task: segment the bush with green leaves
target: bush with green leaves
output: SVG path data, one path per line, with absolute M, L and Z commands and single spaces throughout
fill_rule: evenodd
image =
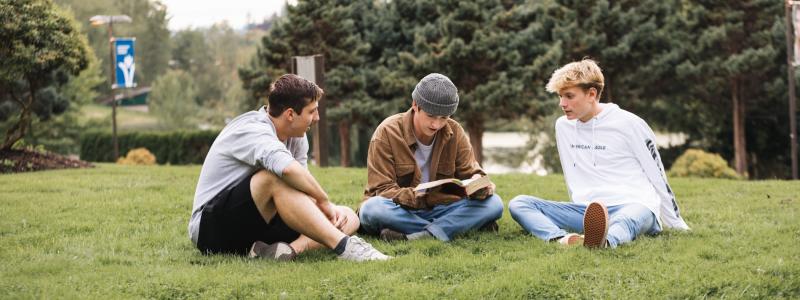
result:
M 118 134 L 119 153 L 126 153 L 130 150 L 142 147 L 149 149 L 156 157 L 158 164 L 202 164 L 209 149 L 218 134 L 216 131 L 176 131 L 172 132 L 135 132 Z M 81 159 L 86 161 L 109 162 L 114 162 L 118 159 L 113 157 L 113 145 L 111 132 L 87 132 L 81 136 Z
M 685 177 L 717 178 L 740 179 L 740 178 L 733 169 L 729 167 L 727 163 L 719 154 L 706 152 L 698 149 L 688 149 L 675 161 L 670 170 L 670 176 Z

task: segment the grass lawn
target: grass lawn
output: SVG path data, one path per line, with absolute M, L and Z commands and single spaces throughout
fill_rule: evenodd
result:
M 389 244 L 368 238 L 378 249 L 397 258 L 387 262 L 355 263 L 340 261 L 330 252 L 323 250 L 302 254 L 296 262 L 281 263 L 228 256 L 202 256 L 188 240 L 187 227 L 199 166 L 131 167 L 103 164 L 93 169 L 38 172 L 0 176 L 0 298 L 157 298 L 180 299 L 211 298 L 621 298 L 800 298 L 800 182 L 778 181 L 736 181 L 675 178 L 671 179 L 685 218 L 694 231 L 683 233 L 669 231 L 655 237 L 645 237 L 614 250 L 589 251 L 581 247 L 565 248 L 527 236 L 505 211 L 499 234 L 471 233 L 446 244 L 433 240 Z M 566 200 L 566 188 L 560 176 L 499 175 L 492 176 L 505 203 L 517 194 L 530 194 L 551 199 Z M 365 169 L 311 169 L 336 203 L 356 206 L 360 199 L 366 177 Z

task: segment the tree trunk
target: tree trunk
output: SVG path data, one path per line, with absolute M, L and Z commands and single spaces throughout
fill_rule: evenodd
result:
M 740 86 L 737 79 L 733 79 L 731 83 L 732 87 L 733 121 L 734 159 L 734 163 L 736 171 L 738 174 L 746 178 L 748 177 L 747 157 L 745 133 L 745 104 L 739 93 Z
M 340 166 L 345 167 L 349 167 L 350 163 L 350 124 L 348 120 L 342 120 L 338 122 L 338 128 L 340 139 Z
M 482 149 L 482 140 L 483 134 L 485 130 L 482 120 L 478 119 L 469 119 L 466 123 L 470 141 L 473 151 L 476 160 L 482 165 L 483 160 Z
M 31 121 L 31 110 L 27 107 L 22 109 L 20 116 L 20 118 L 17 123 L 7 130 L 5 138 L 0 150 L 8 150 L 19 140 L 27 133 L 27 130 Z
M 19 140 L 26 134 L 31 121 L 31 107 L 35 100 L 34 88 L 30 87 L 30 93 L 27 99 L 27 103 L 26 103 L 18 98 L 13 94 L 11 94 L 12 98 L 19 104 L 21 109 L 20 118 L 16 124 L 15 124 L 7 130 L 3 144 L 0 146 L 0 150 L 8 150 Z

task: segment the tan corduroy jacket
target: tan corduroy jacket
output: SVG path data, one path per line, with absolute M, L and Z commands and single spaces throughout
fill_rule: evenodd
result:
M 378 126 L 369 144 L 367 164 L 368 170 L 368 180 L 362 202 L 374 196 L 380 196 L 391 199 L 396 203 L 411 209 L 427 209 L 436 205 L 450 203 L 460 200 L 459 196 L 437 192 L 435 188 L 427 193 L 416 192 L 412 189 L 420 183 L 421 173 L 414 156 L 417 145 L 413 130 L 413 109 L 408 111 L 388 117 Z M 474 157 L 471 145 L 462 127 L 455 121 L 451 119 L 436 133 L 430 161 L 430 181 L 448 178 L 469 179 L 476 173 L 485 174 Z

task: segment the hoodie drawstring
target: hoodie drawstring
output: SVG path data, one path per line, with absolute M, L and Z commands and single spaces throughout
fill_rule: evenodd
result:
M 596 136 L 595 135 L 596 123 L 598 119 L 597 114 L 589 120 L 592 124 L 592 133 L 590 149 L 592 157 L 591 158 L 593 166 L 596 167 L 596 148 L 595 141 Z M 577 149 L 570 151 L 573 159 L 573 167 L 577 167 L 577 155 L 574 153 L 578 150 Z M 578 127 L 580 120 L 576 120 L 575 125 L 575 131 L 576 143 L 578 136 L 579 132 Z
M 597 115 L 595 115 L 592 119 L 592 149 L 589 149 L 589 151 L 592 151 L 592 165 L 597 168 L 597 161 L 595 158 L 595 154 L 597 151 L 595 144 L 594 135 L 594 128 L 596 124 L 597 126 Z
M 579 150 L 576 149 L 570 149 L 573 151 L 570 151 L 571 155 L 573 159 L 573 167 L 577 167 L 576 163 L 577 161 L 577 156 L 575 152 Z M 579 120 L 576 120 L 575 123 L 575 141 L 577 147 L 578 136 L 579 132 L 578 130 Z

